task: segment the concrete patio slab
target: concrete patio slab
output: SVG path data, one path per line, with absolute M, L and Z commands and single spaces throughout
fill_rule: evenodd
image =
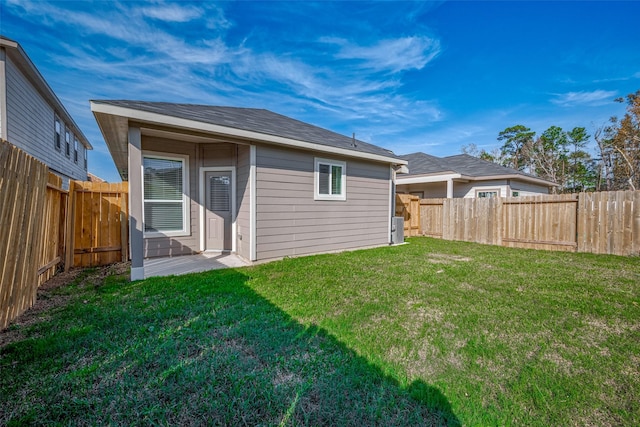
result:
M 201 272 L 218 269 L 243 267 L 251 265 L 234 254 L 222 253 L 206 253 L 193 255 L 172 257 L 144 259 L 144 268 L 145 278 L 161 276 L 179 275 L 197 272 Z

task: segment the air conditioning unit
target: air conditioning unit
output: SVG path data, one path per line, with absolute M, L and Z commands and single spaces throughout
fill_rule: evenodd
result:
M 392 244 L 397 244 L 404 243 L 404 217 L 393 217 L 391 227 L 391 240 Z

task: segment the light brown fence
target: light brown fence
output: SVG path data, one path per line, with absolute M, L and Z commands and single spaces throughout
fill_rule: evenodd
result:
M 71 183 L 72 193 L 61 189 L 62 179 L 48 171 L 47 166 L 2 139 L 0 143 L 0 330 L 35 303 L 38 286 L 53 276 L 64 261 L 65 267 L 101 265 L 128 259 L 127 246 L 127 184 L 88 183 L 77 181 Z
M 395 214 L 404 218 L 404 236 L 416 236 L 420 234 L 420 217 L 421 213 L 420 206 L 420 200 L 418 196 L 403 194 L 396 194 L 396 203 Z
M 48 176 L 48 170 L 45 165 L 5 141 L 0 141 L 0 317 L 0 329 L 5 327 L 9 321 L 16 317 L 33 304 L 36 297 L 38 282 L 37 274 L 42 244 L 43 216 Z
M 65 265 L 84 267 L 103 265 L 128 260 L 128 210 L 127 205 L 128 183 L 113 183 L 74 181 L 70 183 L 71 206 L 70 212 L 72 212 L 67 221 L 69 229 Z
M 420 234 L 450 240 L 459 240 L 513 247 L 623 255 L 640 255 L 640 191 L 622 191 L 529 197 L 472 199 L 420 199 Z M 408 203 L 402 205 L 409 218 L 413 216 L 415 207 Z
M 65 227 L 65 221 L 68 204 L 68 192 L 62 189 L 62 179 L 53 173 L 49 172 L 44 206 L 41 212 L 43 221 L 41 237 L 42 239 L 38 267 L 38 285 L 42 284 L 56 274 L 58 266 L 63 260 L 64 253 Z

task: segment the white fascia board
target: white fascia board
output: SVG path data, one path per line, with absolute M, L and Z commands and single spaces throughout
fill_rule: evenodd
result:
M 406 177 L 396 177 L 396 185 L 413 184 L 425 183 L 444 182 L 454 179 L 458 179 L 462 177 L 462 174 L 453 173 L 452 174 L 432 175 L 428 176 Z
M 407 165 L 408 161 L 391 157 L 328 146 L 282 137 L 217 125 L 155 113 L 148 112 L 130 108 L 115 106 L 91 101 L 91 111 L 125 117 L 138 121 L 214 133 L 232 136 L 239 138 L 275 144 L 345 156 L 377 161 L 399 165 Z

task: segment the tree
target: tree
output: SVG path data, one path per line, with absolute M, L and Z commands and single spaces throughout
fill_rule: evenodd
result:
M 566 173 L 568 169 L 568 141 L 567 134 L 559 126 L 551 126 L 538 138 L 531 144 L 526 154 L 530 159 L 533 171 L 538 176 L 558 184 L 560 186 L 554 190 L 562 192 L 566 190 Z
M 590 155 L 584 149 L 590 137 L 584 127 L 575 127 L 569 132 L 567 132 L 568 141 L 569 145 L 573 146 L 573 151 L 569 155 L 569 174 L 570 182 L 567 186 L 567 190 L 573 192 L 584 191 L 590 189 L 595 189 L 596 169 L 594 162 Z
M 528 128 L 522 125 L 515 125 L 500 132 L 497 139 L 504 142 L 501 148 L 501 154 L 504 159 L 503 165 L 519 170 L 524 170 L 529 164 L 529 160 L 525 154 L 528 150 L 528 148 L 533 142 L 535 132 Z
M 596 131 L 596 139 L 601 156 L 601 168 L 603 172 L 607 190 L 621 190 L 628 189 L 635 190 L 640 189 L 640 89 L 634 93 L 629 94 L 623 98 L 616 98 L 616 102 L 627 103 L 626 112 L 621 120 L 614 116 L 610 118 L 609 123 Z
M 472 143 L 461 147 L 461 152 L 468 155 L 479 158 L 483 160 L 496 163 L 501 164 L 504 160 L 499 149 L 493 149 L 490 153 L 484 149 L 479 149 L 476 144 Z

